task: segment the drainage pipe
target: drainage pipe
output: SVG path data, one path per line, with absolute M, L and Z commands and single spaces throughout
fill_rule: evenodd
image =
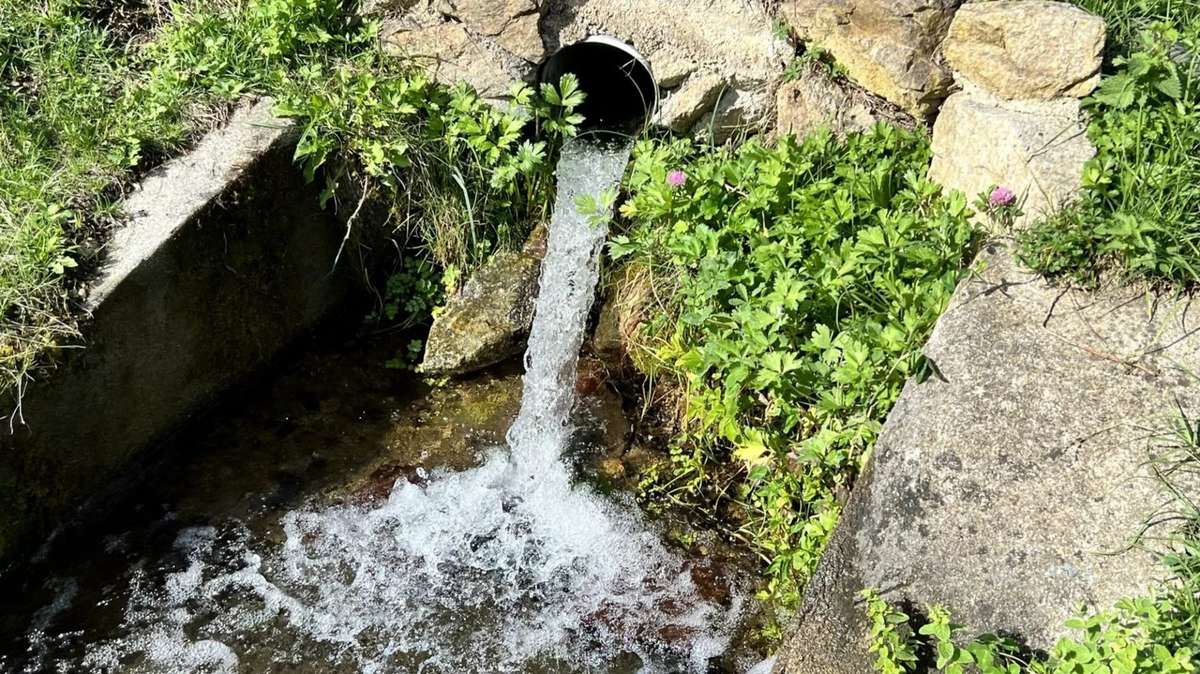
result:
M 584 129 L 602 129 L 633 133 L 639 130 L 652 116 L 658 104 L 659 90 L 648 61 L 628 44 L 609 36 L 597 35 L 559 49 L 541 65 L 538 75 L 539 82 L 549 82 L 557 85 L 563 74 L 572 73 L 578 78 L 581 90 L 586 94 L 585 102 L 577 109 L 585 118 Z

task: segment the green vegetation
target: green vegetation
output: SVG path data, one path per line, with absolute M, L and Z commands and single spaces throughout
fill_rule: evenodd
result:
M 749 542 L 769 565 L 769 595 L 783 607 L 794 604 L 839 515 L 840 499 L 855 477 L 905 380 L 922 372 L 920 349 L 963 272 L 975 237 L 966 200 L 960 193 L 946 197 L 923 177 L 929 160 L 928 139 L 921 134 L 882 125 L 840 141 L 826 133 L 765 145 L 753 140 L 736 149 L 703 147 L 686 140 L 641 142 L 636 149 L 622 212 L 630 228 L 610 242 L 610 256 L 648 270 L 662 304 L 652 310 L 636 358 L 647 373 L 679 381 L 684 390 L 687 411 L 667 464 L 643 484 L 652 501 L 682 504 L 718 523 L 734 520 L 732 535 Z
M 1031 267 L 1052 277 L 1063 277 L 1090 287 L 1100 282 L 1102 274 L 1111 271 L 1153 283 L 1193 286 L 1200 282 L 1200 76 L 1200 10 L 1192 3 L 1178 3 L 1190 13 L 1178 29 L 1166 23 L 1155 24 L 1138 34 L 1135 43 L 1121 42 L 1143 21 L 1130 17 L 1112 24 L 1116 41 L 1115 72 L 1104 79 L 1098 91 L 1084 103 L 1093 117 L 1087 133 L 1097 148 L 1097 156 L 1086 164 L 1083 177 L 1084 193 L 1075 205 L 1031 228 L 1020 237 L 1022 259 Z M 1100 11 L 1119 11 L 1123 8 L 1108 3 L 1094 3 Z
M 531 228 L 546 219 L 553 196 L 554 159 L 563 141 L 573 135 L 582 119 L 574 110 L 584 99 L 573 76 L 565 75 L 558 88 L 544 83 L 538 91 L 520 83 L 511 89 L 512 111 L 502 111 L 484 102 L 466 84 L 448 88 L 375 49 L 347 60 L 301 67 L 296 79 L 281 88 L 277 113 L 300 120 L 302 134 L 295 154 L 310 178 L 326 167 L 324 200 L 334 196 L 345 181 L 352 185 L 360 203 L 378 193 L 389 203 L 396 230 L 413 236 L 428 258 L 453 274 L 476 265 L 498 247 L 512 247 L 523 241 Z
M 1076 5 L 1105 19 L 1107 38 L 1107 53 L 1110 60 L 1119 56 L 1126 56 L 1137 47 L 1141 33 L 1158 22 L 1178 26 L 1195 25 L 1200 19 L 1200 5 L 1192 0 L 1070 0 Z
M 68 273 L 90 254 L 76 245 L 91 237 L 101 236 L 113 218 L 123 185 L 143 170 L 178 150 L 220 116 L 225 105 L 243 93 L 264 91 L 282 81 L 299 60 L 350 49 L 370 38 L 368 33 L 357 29 L 337 0 L 266 0 L 172 5 L 167 17 L 133 1 L 116 3 L 93 0 L 50 0 L 40 3 L 2 3 L 0 11 L 0 201 L 0 393 L 21 389 L 32 368 L 75 336 L 72 308 L 79 301 Z
M 941 606 L 928 607 L 928 617 L 916 627 L 909 616 L 890 606 L 871 589 L 863 592 L 871 635 L 871 652 L 875 654 L 875 669 L 882 674 L 921 672 L 1000 674 L 1134 674 L 1140 672 L 1158 674 L 1183 674 L 1200 670 L 1200 508 L 1183 494 L 1185 485 L 1192 485 L 1200 470 L 1200 422 L 1181 418 L 1161 456 L 1156 471 L 1168 492 L 1176 496 L 1171 510 L 1154 519 L 1178 526 L 1178 532 L 1160 544 L 1159 555 L 1169 575 L 1154 595 L 1123 600 L 1111 609 L 1077 616 L 1065 624 L 1072 634 L 1059 640 L 1048 656 L 1042 657 L 1022 651 L 1014 641 L 992 635 L 963 639 L 962 626 L 952 623 L 950 614 Z
M 425 282 L 429 262 L 453 279 L 498 247 L 512 246 L 543 217 L 551 199 L 551 177 L 557 148 L 581 120 L 573 109 L 583 100 L 572 79 L 540 90 L 513 88 L 514 112 L 498 112 L 467 88 L 440 86 L 399 60 L 383 56 L 376 41 L 377 27 L 360 21 L 353 0 L 212 0 L 168 6 L 99 0 L 50 0 L 45 7 L 6 2 L 0 11 L 0 203 L 0 393 L 20 391 L 31 371 L 76 337 L 72 313 L 79 301 L 71 271 L 96 253 L 79 243 L 102 236 L 116 214 L 123 187 L 146 169 L 173 154 L 223 116 L 231 102 L 248 93 L 276 96 L 280 114 L 298 119 L 303 133 L 296 157 L 310 177 L 325 180 L 325 197 L 352 195 L 350 223 L 367 196 L 377 196 L 391 207 L 391 235 L 402 240 L 394 278 L 386 282 L 380 317 L 404 321 L 427 313 L 437 294 L 405 282 Z M 428 301 L 418 307 L 404 297 L 416 290 Z

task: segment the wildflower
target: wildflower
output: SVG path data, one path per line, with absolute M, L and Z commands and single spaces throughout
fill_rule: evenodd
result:
M 994 188 L 989 197 L 989 206 L 993 208 L 1000 208 L 1013 206 L 1016 202 L 1016 196 L 1013 191 L 1006 187 L 998 186 Z
M 668 172 L 666 177 L 666 181 L 669 186 L 673 188 L 681 187 L 686 181 L 687 177 L 683 170 L 675 169 Z

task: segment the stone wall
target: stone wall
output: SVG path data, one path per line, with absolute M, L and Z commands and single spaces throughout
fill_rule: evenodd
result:
M 774 29 L 772 17 L 761 0 L 508 0 L 502 3 L 479 0 L 412 0 L 373 3 L 368 9 L 382 18 L 382 38 L 392 51 L 423 63 L 443 82 L 468 81 L 486 98 L 501 100 L 512 80 L 534 81 L 538 64 L 559 48 L 594 35 L 609 35 L 628 42 L 650 61 L 663 94 L 662 108 L 655 122 L 680 132 L 711 133 L 721 142 L 740 133 L 766 130 L 773 118 L 775 92 L 793 49 Z

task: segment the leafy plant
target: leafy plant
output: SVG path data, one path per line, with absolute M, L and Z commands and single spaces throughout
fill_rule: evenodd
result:
M 324 170 L 326 201 L 350 184 L 358 194 L 357 207 L 376 194 L 390 202 L 394 223 L 438 265 L 469 270 L 498 247 L 512 248 L 544 217 L 551 198 L 553 161 L 560 144 L 574 134 L 581 117 L 574 111 L 584 98 L 573 75 L 565 75 L 557 87 L 545 82 L 537 93 L 524 84 L 515 84 L 510 93 L 512 108 L 507 112 L 485 102 L 468 86 L 445 87 L 430 80 L 426 75 L 382 53 L 371 51 L 343 61 L 305 66 L 279 96 L 278 113 L 301 121 L 301 133 L 295 156 L 311 179 Z
M 1184 32 L 1161 23 L 1142 33 L 1135 51 L 1114 61 L 1117 71 L 1103 80 L 1099 90 L 1085 103 L 1094 116 L 1087 133 L 1097 148 L 1097 156 L 1085 165 L 1083 179 L 1084 192 L 1076 205 L 1035 226 L 1021 237 L 1021 257 L 1027 264 L 1049 276 L 1063 276 L 1085 285 L 1095 285 L 1104 271 L 1111 269 L 1153 282 L 1192 285 L 1200 281 L 1200 94 L 1194 74 L 1200 67 L 1200 21 Z M 1190 61 L 1180 59 L 1180 54 L 1193 54 Z
M 945 196 L 923 177 L 930 154 L 926 137 L 886 125 L 838 142 L 828 132 L 766 146 L 753 140 L 736 149 L 703 147 L 686 140 L 639 142 L 628 181 L 629 197 L 621 207 L 630 229 L 612 240 L 609 255 L 650 269 L 664 302 L 643 330 L 639 360 L 651 374 L 673 376 L 686 391 L 686 413 L 671 453 L 671 467 L 645 488 L 651 498 L 714 514 L 731 508 L 744 514 L 731 534 L 752 543 L 768 564 L 769 586 L 766 593 L 784 607 L 796 602 L 799 588 L 813 569 L 840 512 L 840 494 L 850 487 L 905 379 L 922 372 L 921 347 L 962 273 L 975 238 L 965 198 L 959 194 Z
M 870 640 L 868 651 L 876 656 L 874 663 L 875 670 L 883 674 L 902 674 L 913 671 L 917 658 L 911 639 L 911 632 L 908 628 L 909 616 L 891 606 L 880 597 L 877 591 L 867 588 L 859 594 L 865 603 L 865 612 L 870 625 Z
M 115 222 L 121 189 L 139 173 L 178 151 L 222 116 L 229 103 L 246 94 L 274 95 L 282 112 L 298 118 L 304 134 L 297 157 L 312 177 L 323 176 L 330 196 L 351 197 L 351 210 L 363 205 L 362 196 L 381 195 L 390 204 L 398 238 L 421 248 L 432 263 L 466 271 L 496 248 L 513 246 L 546 213 L 556 147 L 575 131 L 582 94 L 574 81 L 512 91 L 514 111 L 504 113 L 484 103 L 472 90 L 437 85 L 394 58 L 384 57 L 377 44 L 378 26 L 360 19 L 356 0 L 251 0 L 175 3 L 143 21 L 126 17 L 121 28 L 96 18 L 106 13 L 98 0 L 50 0 L 32 5 L 0 2 L 0 247 L 0 393 L 20 391 L 32 371 L 77 337 L 74 320 L 79 297 L 71 269 L 96 263 L 84 257 L 95 247 L 75 245 Z

